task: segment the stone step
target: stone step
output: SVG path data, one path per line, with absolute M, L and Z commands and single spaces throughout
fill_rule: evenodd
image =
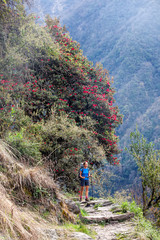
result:
M 103 222 L 108 223 L 116 221 L 121 222 L 128 220 L 134 217 L 134 213 L 124 213 L 126 214 L 114 215 L 106 216 L 102 215 L 104 216 L 100 215 L 95 215 L 82 217 L 82 221 L 83 220 L 89 223 L 99 223 Z
M 117 213 L 122 212 L 122 209 L 118 208 L 120 209 L 116 209 L 111 212 L 113 213 Z
M 86 212 L 89 213 L 95 213 L 96 214 L 97 212 L 98 215 L 103 214 L 110 212 L 112 215 L 111 206 L 106 206 L 102 207 L 94 208 L 94 206 L 86 206 L 88 207 L 83 207 L 83 210 L 84 208 Z
M 93 200 L 95 201 L 91 201 L 87 202 L 85 201 L 80 202 L 80 205 L 83 206 L 87 207 L 96 205 L 96 204 L 102 207 L 105 206 L 109 206 L 113 204 L 111 201 L 107 200 Z

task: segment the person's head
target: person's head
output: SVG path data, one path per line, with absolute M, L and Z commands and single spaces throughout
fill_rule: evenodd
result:
M 86 169 L 88 166 L 88 162 L 86 160 L 83 164 L 83 165 Z

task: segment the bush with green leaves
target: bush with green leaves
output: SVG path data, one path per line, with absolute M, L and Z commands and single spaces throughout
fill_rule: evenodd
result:
M 84 160 L 88 161 L 91 167 L 93 163 L 97 164 L 97 168 L 101 163 L 104 153 L 103 148 L 95 138 L 93 133 L 86 129 L 82 128 L 76 124 L 75 120 L 69 118 L 67 114 L 62 112 L 59 116 L 54 110 L 52 115 L 42 126 L 42 135 L 43 141 L 40 150 L 44 159 L 43 161 L 48 161 L 48 165 L 52 173 L 54 178 L 60 182 L 69 189 L 77 189 L 78 177 L 78 171 L 81 164 Z M 92 121 L 86 117 L 86 122 L 91 128 Z
M 42 156 L 40 150 L 40 143 L 36 141 L 36 138 L 32 137 L 28 137 L 26 133 L 26 129 L 22 128 L 20 129 L 22 130 L 18 131 L 9 132 L 7 136 L 6 137 L 7 142 L 12 146 L 13 150 L 17 156 L 18 155 L 28 158 L 28 156 L 31 160 L 31 164 L 33 160 L 35 162 L 39 160 L 40 160 Z
M 6 125 L 5 129 L 3 129 L 3 136 L 5 140 L 9 143 L 15 154 L 20 156 L 21 157 L 30 158 L 31 160 L 31 164 L 33 164 L 33 162 L 36 162 L 41 159 L 42 155 L 40 151 L 40 147 L 42 142 L 41 132 L 41 128 L 42 128 L 40 123 L 33 123 L 30 117 L 26 116 L 21 108 L 14 106 L 13 106 L 8 114 L 6 114 L 6 117 L 4 121 Z
M 152 142 L 148 143 L 146 139 L 142 136 L 141 135 L 137 128 L 135 132 L 131 132 L 130 138 L 131 142 L 129 148 L 129 152 L 136 162 L 139 170 L 141 179 L 142 187 L 143 212 L 144 216 L 150 208 L 153 207 L 159 207 L 160 201 L 160 188 L 159 190 L 160 182 L 160 152 L 154 149 L 154 146 Z
M 125 213 L 128 211 L 129 207 L 129 206 L 128 202 L 123 202 L 121 205 L 122 212 Z
M 153 225 L 150 221 L 143 217 L 138 219 L 137 218 L 136 225 L 136 229 L 135 227 L 136 235 L 142 239 L 146 239 L 146 240 L 150 239 L 155 240 L 159 240 L 160 232 L 158 228 Z
M 122 212 L 127 212 L 125 211 L 133 212 L 135 217 L 134 216 L 135 230 L 135 235 L 141 239 L 145 239 L 146 240 L 150 239 L 155 240 L 159 240 L 160 232 L 158 228 L 152 224 L 152 222 L 148 220 L 144 217 L 143 216 L 143 212 L 142 208 L 138 205 L 137 205 L 135 201 L 131 201 L 131 202 L 126 201 L 121 203 Z

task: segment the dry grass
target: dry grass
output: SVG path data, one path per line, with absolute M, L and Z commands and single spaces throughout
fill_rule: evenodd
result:
M 0 180 L 0 232 L 2 231 L 8 239 L 21 239 L 28 240 L 47 239 L 45 232 L 45 229 L 49 228 L 48 221 L 41 218 L 39 214 L 32 211 L 27 208 L 17 206 L 17 202 L 14 197 L 13 192 L 16 193 L 16 198 L 18 198 L 19 202 L 27 200 L 28 196 L 27 197 L 26 190 L 31 193 L 30 198 L 30 205 L 32 205 L 36 200 L 38 205 L 39 204 L 45 208 L 47 206 L 51 214 L 54 213 L 51 217 L 53 223 L 58 223 L 57 214 L 63 218 L 74 221 L 73 215 L 69 211 L 63 200 L 63 196 L 59 192 L 58 188 L 54 181 L 50 178 L 45 170 L 39 167 L 34 167 L 30 168 L 19 162 L 12 152 L 7 144 L 1 140 L 0 141 Z M 42 194 L 37 198 L 39 199 L 34 199 L 32 194 L 36 189 L 45 189 L 48 195 Z M 51 199 L 53 195 L 56 200 L 56 207 Z
M 58 190 L 58 187 L 53 180 L 48 175 L 46 171 L 41 167 L 32 167 L 28 168 L 24 165 L 21 163 L 17 161 L 19 160 L 15 157 L 7 144 L 1 140 L 0 141 L 0 158 L 2 169 L 3 167 L 5 171 L 5 175 L 7 176 L 11 186 L 12 186 L 12 189 L 18 188 L 20 190 L 24 193 L 24 189 L 29 189 L 32 191 L 34 187 L 48 189 L 46 190 L 50 191 L 55 194 L 57 199 L 61 200 L 61 196 Z
M 5 233 L 5 235 L 7 235 L 14 239 L 22 239 L 26 240 L 31 239 L 44 239 L 43 236 L 43 232 L 38 224 L 39 223 L 35 221 L 30 213 L 22 211 L 16 207 L 16 206 L 7 196 L 4 188 L 0 183 L 0 196 L 1 194 L 0 203 L 0 225 L 1 231 Z

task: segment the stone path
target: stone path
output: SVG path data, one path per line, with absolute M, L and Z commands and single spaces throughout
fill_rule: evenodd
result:
M 121 222 L 130 219 L 134 217 L 134 214 L 132 213 L 118 214 L 114 213 L 113 214 L 111 210 L 114 208 L 115 210 L 116 206 L 118 209 L 118 206 L 112 204 L 112 202 L 108 201 L 99 200 L 97 201 L 92 201 L 86 204 L 85 202 L 81 203 L 81 205 L 89 214 L 89 216 L 82 218 L 87 221 L 85 222 L 92 223 L 108 223 Z M 97 208 L 94 207 L 97 206 Z
M 130 240 L 128 239 L 137 240 L 133 237 L 129 238 L 128 236 L 133 232 L 134 226 L 132 220 L 131 222 L 131 218 L 135 217 L 133 213 L 126 213 L 124 214 L 120 213 L 120 208 L 119 206 L 112 203 L 111 201 L 102 199 L 99 199 L 95 201 L 85 202 L 81 202 L 80 204 L 82 209 L 86 209 L 85 210 L 88 214 L 88 216 L 83 217 L 81 216 L 82 221 L 89 225 L 87 225 L 89 229 L 95 232 L 96 232 L 95 239 L 98 240 L 119 240 L 117 239 Z M 92 240 L 94 239 L 84 233 L 78 232 L 69 232 L 66 230 L 55 229 L 51 230 L 47 230 L 46 232 L 46 236 L 51 240 L 64 240 L 62 239 L 69 240 Z M 75 202 L 70 201 L 72 202 L 69 203 L 70 208 L 74 209 Z M 123 235 L 123 238 L 118 237 L 118 233 L 119 234 Z M 78 210 L 75 207 L 76 211 Z
M 134 228 L 133 223 L 130 219 L 134 217 L 134 213 L 128 213 L 122 214 L 121 215 L 119 206 L 114 204 L 110 201 L 109 200 L 105 200 L 99 199 L 101 200 L 94 201 L 88 202 L 90 203 L 83 202 L 80 204 L 83 209 L 90 215 L 82 218 L 86 222 L 90 223 L 90 229 L 94 230 L 97 234 L 96 236 L 96 240 L 117 240 L 118 238 L 118 234 L 123 234 L 124 238 L 129 239 L 127 236 L 130 235 Z M 82 237 L 81 240 L 83 240 Z
M 133 227 L 131 222 L 126 222 L 128 223 L 124 222 L 126 223 L 120 223 L 110 224 L 103 227 L 99 226 L 95 226 L 91 229 L 94 229 L 97 233 L 96 240 L 117 240 L 118 237 L 115 236 L 118 234 L 122 234 L 127 237 L 125 238 L 128 239 L 127 236 L 130 235 L 130 232 L 133 231 Z

